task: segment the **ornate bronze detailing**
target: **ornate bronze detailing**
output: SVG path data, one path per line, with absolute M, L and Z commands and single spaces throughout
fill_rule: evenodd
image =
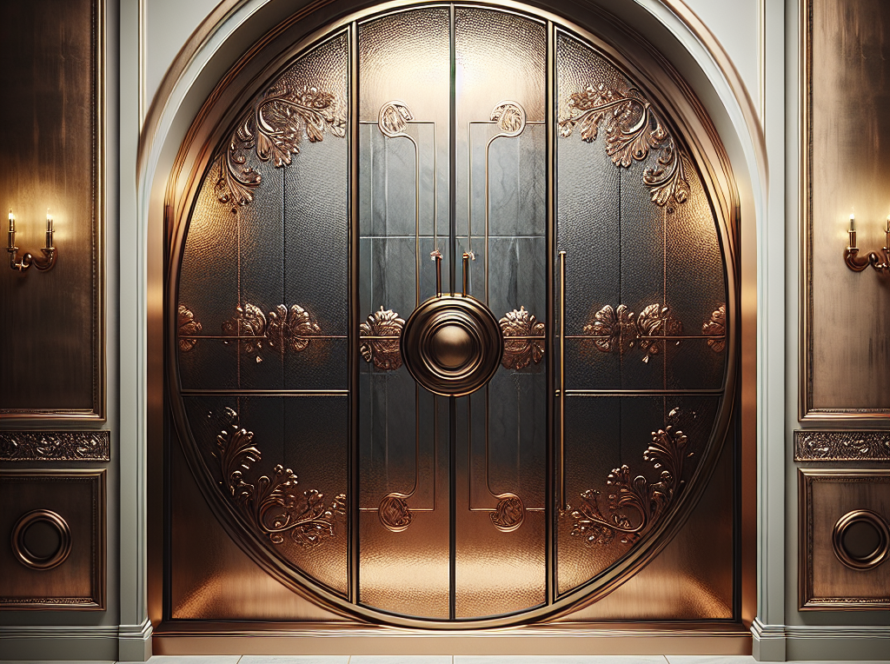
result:
M 53 242 L 53 218 L 47 210 L 45 245 L 41 250 L 43 258 L 36 257 L 30 253 L 26 253 L 19 259 L 17 255 L 18 248 L 15 244 L 16 227 L 14 214 L 11 209 L 9 213 L 8 244 L 7 250 L 10 255 L 10 267 L 20 272 L 25 272 L 33 265 L 38 271 L 50 271 L 57 262 L 57 250 Z
M 544 323 L 537 322 L 536 317 L 528 312 L 521 305 L 520 310 L 514 310 L 505 314 L 499 321 L 503 336 L 504 352 L 502 363 L 505 368 L 509 369 L 520 370 L 528 366 L 533 362 L 537 365 L 544 356 L 545 327 Z
M 794 432 L 795 446 L 794 461 L 839 461 L 852 460 L 875 461 L 890 461 L 890 432 L 884 431 L 808 431 L 798 430 Z
M 304 309 L 298 305 L 292 305 L 289 311 L 285 305 L 277 305 L 276 311 L 269 314 L 269 322 L 266 333 L 271 348 L 276 348 L 282 353 L 287 349 L 300 353 L 308 347 L 311 337 L 321 333 L 318 324 L 312 320 L 310 314 Z
M 885 232 L 885 243 L 881 250 L 881 255 L 871 252 L 863 258 L 858 257 L 859 251 L 857 244 L 854 215 L 850 214 L 849 243 L 844 252 L 844 259 L 848 268 L 855 272 L 861 272 L 870 266 L 879 272 L 890 271 L 890 217 L 887 218 Z
M 367 363 L 373 362 L 375 368 L 382 371 L 393 371 L 401 367 L 402 361 L 400 350 L 400 338 L 405 321 L 391 310 L 386 310 L 381 306 L 380 310 L 370 315 L 366 322 L 360 324 L 360 353 Z
M 503 350 L 501 330 L 495 317 L 485 305 L 471 296 L 457 295 L 444 295 L 427 299 L 411 315 L 405 324 L 401 349 L 403 361 L 411 374 L 418 383 L 433 393 L 443 396 L 463 396 L 478 390 L 492 378 L 502 360 Z
M 498 103 L 492 111 L 490 121 L 495 122 L 501 131 L 495 138 L 500 137 L 514 137 L 520 135 L 526 127 L 526 113 L 524 109 L 518 102 L 506 100 Z
M 716 338 L 707 340 L 708 346 L 715 352 L 720 352 L 724 350 L 726 343 L 726 304 L 721 304 L 718 309 L 713 312 L 709 321 L 703 324 L 702 329 L 702 333 L 707 336 L 712 336 Z
M 339 101 L 330 93 L 308 86 L 293 90 L 283 81 L 278 81 L 259 99 L 242 119 L 230 138 L 221 167 L 221 174 L 216 184 L 215 192 L 220 202 L 232 206 L 233 210 L 253 200 L 253 189 L 259 186 L 262 176 L 247 164 L 248 157 L 254 150 L 261 161 L 272 160 L 277 169 L 291 163 L 291 155 L 299 153 L 299 145 L 304 135 L 311 142 L 321 142 L 327 130 L 337 137 L 345 137 L 346 118 L 342 115 Z
M 581 138 L 588 143 L 596 140 L 601 123 L 606 130 L 606 151 L 615 166 L 628 167 L 635 161 L 645 161 L 651 149 L 660 151 L 656 167 L 644 169 L 643 184 L 651 190 L 650 199 L 660 207 L 672 202 L 684 204 L 690 196 L 690 187 L 685 174 L 684 156 L 659 115 L 638 89 L 628 86 L 622 82 L 618 88 L 607 88 L 602 82 L 596 87 L 589 85 L 583 92 L 573 93 L 568 101 L 568 115 L 559 120 L 560 135 L 567 138 L 580 123 Z
M 495 511 L 489 514 L 491 520 L 496 529 L 502 532 L 511 532 L 516 530 L 522 525 L 525 515 L 525 510 L 523 502 L 518 495 L 511 493 L 504 493 L 495 497 L 499 498 Z
M 110 461 L 110 432 L 106 431 L 0 431 L 0 461 Z
M 192 336 L 202 331 L 202 327 L 201 323 L 195 320 L 193 312 L 181 303 L 178 307 L 178 332 L 179 336 L 178 345 L 180 352 L 187 352 L 192 350 L 197 343 L 197 339 L 181 338 L 184 336 Z
M 11 542 L 12 549 L 18 562 L 31 569 L 43 571 L 52 569 L 64 563 L 70 555 L 72 543 L 70 527 L 66 520 L 51 510 L 39 509 L 27 513 L 18 519 L 12 531 Z M 26 540 L 29 529 L 38 524 L 47 524 L 54 532 L 58 541 L 50 550 L 43 554 L 32 551 L 28 546 Z
M 334 536 L 335 520 L 346 515 L 346 494 L 338 494 L 327 509 L 324 503 L 324 495 L 314 489 L 305 491 L 300 496 L 297 492 L 298 479 L 291 469 L 286 469 L 280 464 L 274 467 L 272 477 L 260 476 L 254 484 L 245 481 L 243 473 L 263 457 L 253 442 L 254 433 L 239 427 L 237 412 L 227 407 L 225 413 L 231 424 L 217 436 L 217 450 L 214 454 L 219 461 L 223 479 L 220 484 L 226 487 L 233 501 L 252 525 L 275 545 L 284 543 L 284 533 L 289 533 L 293 542 L 304 547 L 312 547 L 322 544 L 326 539 Z
M 378 516 L 382 525 L 389 530 L 396 533 L 405 531 L 410 525 L 413 519 L 413 514 L 407 503 L 408 495 L 401 493 L 394 492 L 386 495 L 382 500 L 378 508 Z
M 645 352 L 642 362 L 647 363 L 651 357 L 659 354 L 661 345 L 656 342 L 672 336 L 680 336 L 683 331 L 682 323 L 671 315 L 670 307 L 653 304 L 649 305 L 637 316 L 623 304 L 614 309 L 611 305 L 607 305 L 595 313 L 593 321 L 583 327 L 583 334 L 593 339 L 595 347 L 600 351 L 606 353 L 615 352 L 622 353 L 636 345 Z M 677 346 L 681 341 L 676 341 Z
M 858 509 L 844 514 L 836 523 L 832 532 L 832 544 L 835 554 L 842 564 L 854 570 L 867 570 L 872 569 L 883 563 L 890 555 L 890 525 L 875 511 Z
M 652 463 L 654 469 L 662 468 L 659 482 L 651 483 L 643 474 L 632 478 L 630 469 L 626 464 L 611 471 L 606 482 L 611 488 L 608 498 L 608 517 L 599 508 L 599 491 L 590 489 L 581 494 L 582 503 L 579 509 L 573 510 L 567 505 L 566 510 L 574 520 L 571 535 L 582 538 L 587 546 L 609 544 L 618 533 L 622 544 L 634 544 L 667 512 L 684 487 L 683 473 L 685 460 L 694 453 L 687 451 L 688 440 L 686 435 L 669 423 L 665 428 L 652 433 L 652 441 L 643 455 L 644 461 Z M 668 414 L 668 420 L 677 423 L 681 411 L 676 407 Z M 633 519 L 628 515 L 627 509 L 637 513 L 637 518 Z
M 262 349 L 264 340 L 268 342 L 270 348 L 276 349 L 282 357 L 287 349 L 300 353 L 307 348 L 312 338 L 321 335 L 321 329 L 308 312 L 299 305 L 292 305 L 289 310 L 286 305 L 280 304 L 266 317 L 260 308 L 249 303 L 236 308 L 236 315 L 222 324 L 222 331 L 225 336 L 237 337 L 248 354 L 257 353 L 257 363 L 262 361 L 258 353 Z M 184 339 L 180 338 L 180 347 Z M 190 342 L 197 339 L 185 339 Z
M 407 136 L 404 132 L 408 122 L 414 120 L 414 116 L 403 101 L 393 100 L 382 105 L 378 114 L 378 126 L 381 132 L 386 136 L 391 138 L 401 136 Z

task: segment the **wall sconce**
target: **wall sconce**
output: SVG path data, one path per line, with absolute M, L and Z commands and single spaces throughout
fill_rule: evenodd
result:
M 858 256 L 859 251 L 856 240 L 855 219 L 853 213 L 850 216 L 850 227 L 848 231 L 849 239 L 849 243 L 844 252 L 844 259 L 849 269 L 858 272 L 865 270 L 869 265 L 879 272 L 890 271 L 890 235 L 890 215 L 887 219 L 887 225 L 885 229 L 885 243 L 881 250 L 881 256 L 874 252 L 870 252 L 867 256 L 861 257 Z
M 15 218 L 11 209 L 9 215 L 8 242 L 7 250 L 10 255 L 10 268 L 23 272 L 33 265 L 40 271 L 47 271 L 53 268 L 57 259 L 57 252 L 53 242 L 53 217 L 47 209 L 46 226 L 45 247 L 41 249 L 44 258 L 34 256 L 30 253 L 26 253 L 19 259 L 17 255 L 18 248 L 15 244 Z

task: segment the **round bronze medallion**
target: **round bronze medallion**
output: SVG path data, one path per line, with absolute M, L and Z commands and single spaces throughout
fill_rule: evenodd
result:
M 55 512 L 48 510 L 34 510 L 20 517 L 13 529 L 11 539 L 12 549 L 18 561 L 27 567 L 37 570 L 48 570 L 59 566 L 68 558 L 72 547 L 71 531 L 66 520 Z
M 870 510 L 854 510 L 843 515 L 836 524 L 832 533 L 832 543 L 836 556 L 846 566 L 855 570 L 867 570 L 879 566 L 890 556 L 890 528 L 880 515 Z
M 484 304 L 471 296 L 455 295 L 438 296 L 426 300 L 411 314 L 404 327 L 401 348 L 404 363 L 415 380 L 431 392 L 443 396 L 462 396 L 472 393 L 487 384 L 497 370 L 503 356 L 503 344 L 501 331 L 496 318 Z

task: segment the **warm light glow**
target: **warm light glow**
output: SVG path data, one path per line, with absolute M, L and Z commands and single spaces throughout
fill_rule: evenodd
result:
M 853 213 L 851 213 L 850 216 L 850 230 L 853 231 L 855 230 L 855 217 Z

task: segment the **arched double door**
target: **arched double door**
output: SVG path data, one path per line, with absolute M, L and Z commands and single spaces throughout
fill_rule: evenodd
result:
M 524 621 L 603 596 L 648 561 L 672 535 L 706 485 L 727 431 L 733 395 L 735 283 L 732 235 L 715 202 L 709 167 L 648 87 L 591 40 L 550 17 L 482 5 L 438 2 L 342 20 L 267 78 L 256 95 L 215 133 L 212 155 L 171 235 L 168 309 L 170 404 L 182 449 L 203 493 L 230 535 L 275 579 L 333 609 L 370 620 L 442 627 Z

